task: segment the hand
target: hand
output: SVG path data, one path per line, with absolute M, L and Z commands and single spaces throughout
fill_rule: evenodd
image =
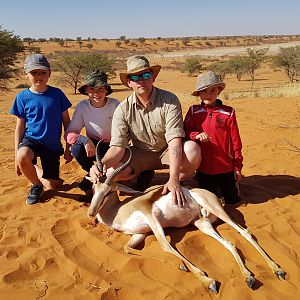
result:
M 72 161 L 73 159 L 73 157 L 69 148 L 67 147 L 64 152 L 64 154 L 65 164 L 66 164 Z
M 235 178 L 238 183 L 240 181 L 242 177 L 242 173 L 240 171 L 236 170 L 235 171 Z
M 15 170 L 17 175 L 20 176 L 22 175 L 22 172 L 17 162 L 15 162 Z
M 210 138 L 206 132 L 202 132 L 198 134 L 195 138 L 195 139 L 200 141 L 201 142 L 209 142 L 210 140 Z
M 85 147 L 85 152 L 86 150 L 87 157 L 91 157 L 95 156 L 96 150 L 94 143 L 89 139 L 88 140 L 84 147 Z
M 90 176 L 93 182 L 94 183 L 98 183 L 100 180 L 100 178 L 106 175 L 106 168 L 104 163 L 103 168 L 103 169 L 102 173 L 101 173 L 96 165 L 93 165 L 90 170 L 89 173 Z
M 181 207 L 185 205 L 186 199 L 183 192 L 179 182 L 180 181 L 176 180 L 168 179 L 170 180 L 166 183 L 162 192 L 162 194 L 167 194 L 169 190 L 170 191 L 172 195 L 172 200 L 174 204 L 179 206 Z

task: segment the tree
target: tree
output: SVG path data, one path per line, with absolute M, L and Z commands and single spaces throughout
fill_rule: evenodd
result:
M 146 41 L 147 40 L 143 37 L 139 37 L 138 40 L 141 44 L 144 44 Z
M 192 76 L 194 74 L 199 73 L 199 72 L 202 68 L 202 64 L 197 57 L 190 57 L 186 59 L 184 64 L 182 68 L 181 67 L 181 72 L 186 73 L 188 73 L 189 76 Z
M 65 43 L 63 39 L 60 39 L 58 42 L 58 44 L 62 47 L 63 47 Z
M 190 43 L 190 38 L 186 37 L 183 37 L 182 40 L 183 45 L 186 46 Z
M 277 67 L 283 68 L 285 71 L 287 75 L 290 82 L 292 83 L 296 81 L 296 77 L 300 72 L 300 46 L 296 46 L 294 47 L 280 48 L 280 52 L 279 53 L 274 59 L 274 65 Z
M 91 43 L 89 43 L 85 46 L 89 49 L 92 49 L 93 48 L 93 44 Z
M 249 58 L 245 56 L 235 56 L 233 57 L 227 61 L 228 68 L 230 73 L 233 74 L 235 74 L 239 82 L 241 80 L 242 76 L 243 75 L 248 72 L 249 66 Z
M 250 75 L 252 82 L 251 88 L 253 88 L 255 76 L 255 70 L 257 70 L 260 66 L 262 62 L 266 60 L 266 53 L 267 53 L 269 49 L 267 48 L 261 48 L 257 49 L 253 48 L 247 48 L 248 58 L 249 59 L 248 64 L 248 71 Z
M 7 86 L 7 82 L 11 80 L 11 79 L 17 75 L 18 69 L 16 65 L 19 53 L 24 52 L 24 46 L 22 41 L 19 37 L 14 35 L 12 31 L 4 30 L 0 25 L 0 92 L 5 92 L 9 90 Z
M 231 73 L 231 70 L 227 61 L 223 62 L 217 62 L 210 65 L 207 69 L 212 71 L 217 75 L 219 76 L 222 81 L 224 80 L 226 75 Z
M 54 64 L 54 69 L 58 71 L 62 74 L 58 79 L 61 84 L 62 81 L 66 85 L 68 85 L 74 88 L 74 93 L 76 94 L 78 86 L 81 84 L 85 75 L 95 69 L 100 69 L 105 72 L 109 75 L 116 75 L 113 67 L 115 61 L 104 54 L 94 53 L 76 53 L 74 54 L 68 54 L 60 57 Z
M 121 42 L 120 41 L 116 41 L 115 43 L 116 47 L 120 48 L 119 47 L 121 46 Z

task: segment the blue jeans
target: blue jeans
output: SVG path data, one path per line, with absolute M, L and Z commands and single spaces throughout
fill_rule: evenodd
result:
M 71 152 L 73 156 L 80 165 L 85 171 L 89 172 L 91 167 L 93 166 L 96 160 L 95 156 L 89 157 L 87 157 L 86 151 L 83 143 L 79 143 L 77 144 L 73 144 L 71 147 Z M 105 143 L 102 143 L 100 147 L 100 157 L 102 158 L 105 154 L 109 148 L 109 144 Z M 98 141 L 96 140 L 91 139 L 95 146 L 97 145 Z

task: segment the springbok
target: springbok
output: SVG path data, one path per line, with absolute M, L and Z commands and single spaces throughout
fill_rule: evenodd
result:
M 114 177 L 122 171 L 129 164 L 132 155 L 129 147 L 129 158 L 123 165 L 113 171 L 109 177 L 94 185 L 94 194 L 88 212 L 88 217 L 97 217 L 98 221 L 115 230 L 132 235 L 131 239 L 124 247 L 125 253 L 138 254 L 138 250 L 134 249 L 137 245 L 145 239 L 148 233 L 152 231 L 163 250 L 173 254 L 183 261 L 187 268 L 195 274 L 210 291 L 217 293 L 216 281 L 212 278 L 207 277 L 203 271 L 194 265 L 171 246 L 165 236 L 163 228 L 168 227 L 184 227 L 191 223 L 195 225 L 202 232 L 214 238 L 230 251 L 236 260 L 248 286 L 252 288 L 255 280 L 248 269 L 245 266 L 234 245 L 219 235 L 213 228 L 212 223 L 219 218 L 237 230 L 247 241 L 251 243 L 262 256 L 274 274 L 280 279 L 285 279 L 286 272 L 279 267 L 267 254 L 252 237 L 249 231 L 233 221 L 225 211 L 218 197 L 205 189 L 181 187 L 187 201 L 182 208 L 173 203 L 171 193 L 162 196 L 163 186 L 157 186 L 151 187 L 143 193 L 129 189 L 113 181 Z M 120 202 L 117 191 L 125 191 L 138 194 Z M 96 154 L 97 167 L 102 171 L 102 164 L 98 154 Z M 97 145 L 97 153 L 99 145 Z

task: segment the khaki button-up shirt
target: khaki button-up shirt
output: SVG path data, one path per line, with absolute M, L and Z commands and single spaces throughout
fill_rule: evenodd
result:
M 159 89 L 154 87 L 149 101 L 146 107 L 141 104 L 134 93 L 121 102 L 114 112 L 112 123 L 112 138 L 110 144 L 112 146 L 117 146 L 126 147 L 130 143 L 137 148 L 146 151 L 158 152 L 167 148 L 169 143 L 172 139 L 185 136 L 185 131 L 184 133 L 181 105 L 177 96 L 167 91 Z

